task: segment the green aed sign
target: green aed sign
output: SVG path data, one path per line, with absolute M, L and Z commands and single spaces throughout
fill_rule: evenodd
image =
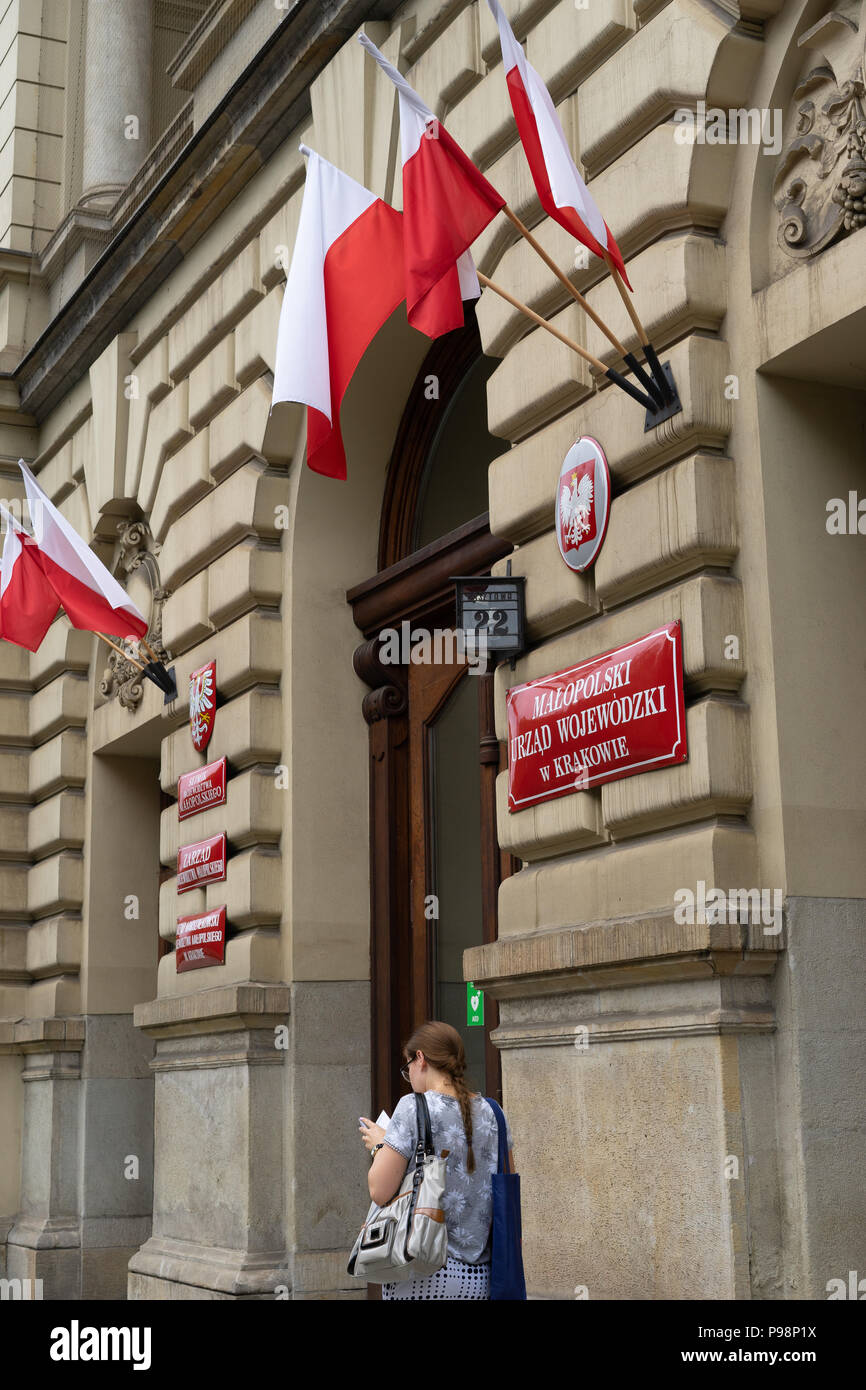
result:
M 484 997 L 480 988 L 476 988 L 472 982 L 467 982 L 467 1026 L 483 1026 L 484 1020 Z

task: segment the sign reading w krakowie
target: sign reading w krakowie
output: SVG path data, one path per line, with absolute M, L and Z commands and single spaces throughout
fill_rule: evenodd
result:
M 680 622 L 672 622 L 625 646 L 609 651 L 571 668 L 508 690 L 507 694 L 508 742 L 508 805 L 511 812 L 582 789 L 687 760 Z
M 226 757 L 190 772 L 182 774 L 178 779 L 178 817 L 181 821 L 212 806 L 226 803 Z
M 224 963 L 226 942 L 226 907 L 223 905 L 207 913 L 178 919 L 175 952 L 177 973 Z

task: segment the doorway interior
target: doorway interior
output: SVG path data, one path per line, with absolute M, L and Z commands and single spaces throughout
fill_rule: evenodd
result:
M 500 1055 L 488 1036 L 499 1020 L 495 1001 L 486 1000 L 483 1026 L 468 1025 L 463 951 L 496 938 L 497 887 L 514 866 L 497 848 L 495 783 L 506 753 L 495 734 L 492 672 L 473 669 L 456 648 L 454 575 L 484 575 L 512 546 L 489 532 L 487 476 L 489 463 L 509 446 L 488 433 L 486 383 L 496 363 L 483 355 L 473 311 L 466 305 L 466 327 L 436 341 L 424 361 L 407 401 L 389 465 L 381 517 L 378 572 L 346 595 L 365 640 L 355 653 L 355 669 L 371 690 L 364 702 L 370 745 L 372 1112 L 389 1111 L 406 1088 L 400 1077 L 402 1043 L 425 1018 L 441 1018 L 459 1029 L 466 1048 L 469 1088 L 501 1099 Z M 382 659 L 398 650 L 401 660 Z

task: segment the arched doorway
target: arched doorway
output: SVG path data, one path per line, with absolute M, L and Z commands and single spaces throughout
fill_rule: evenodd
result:
M 487 430 L 486 382 L 496 362 L 483 356 L 475 318 L 468 306 L 466 327 L 435 342 L 425 359 L 408 396 L 389 467 L 381 515 L 378 573 L 347 593 L 356 623 L 367 639 L 355 652 L 355 669 L 371 690 L 363 702 L 370 742 L 372 1095 L 374 1112 L 391 1108 L 405 1088 L 399 1075 L 401 1044 L 418 1021 L 439 1016 L 457 1027 L 466 1042 L 470 1087 L 498 1096 L 501 1091 L 499 1056 L 488 1035 L 498 1020 L 494 1002 L 489 1000 L 483 1027 L 468 1027 L 462 951 L 496 938 L 496 890 L 511 868 L 510 857 L 499 855 L 495 818 L 495 785 L 502 754 L 495 734 L 492 672 L 473 671 L 454 643 L 454 575 L 483 574 L 512 548 L 488 530 L 487 465 L 508 446 Z

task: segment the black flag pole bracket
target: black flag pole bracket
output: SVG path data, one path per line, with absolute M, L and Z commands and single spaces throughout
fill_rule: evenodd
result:
M 162 662 L 150 661 L 143 668 L 143 674 L 164 693 L 164 705 L 170 704 L 178 698 L 175 669 L 167 670 Z
M 669 361 L 663 364 L 657 358 L 651 342 L 644 347 L 644 353 L 657 383 L 662 388 L 663 402 L 652 401 L 652 406 L 647 408 L 644 424 L 644 434 L 674 416 L 678 416 L 683 407 L 671 367 Z
M 623 359 L 634 375 L 640 382 L 648 396 L 654 401 L 658 407 L 663 407 L 667 402 L 660 386 L 638 361 L 634 354 L 630 352 L 625 354 Z

